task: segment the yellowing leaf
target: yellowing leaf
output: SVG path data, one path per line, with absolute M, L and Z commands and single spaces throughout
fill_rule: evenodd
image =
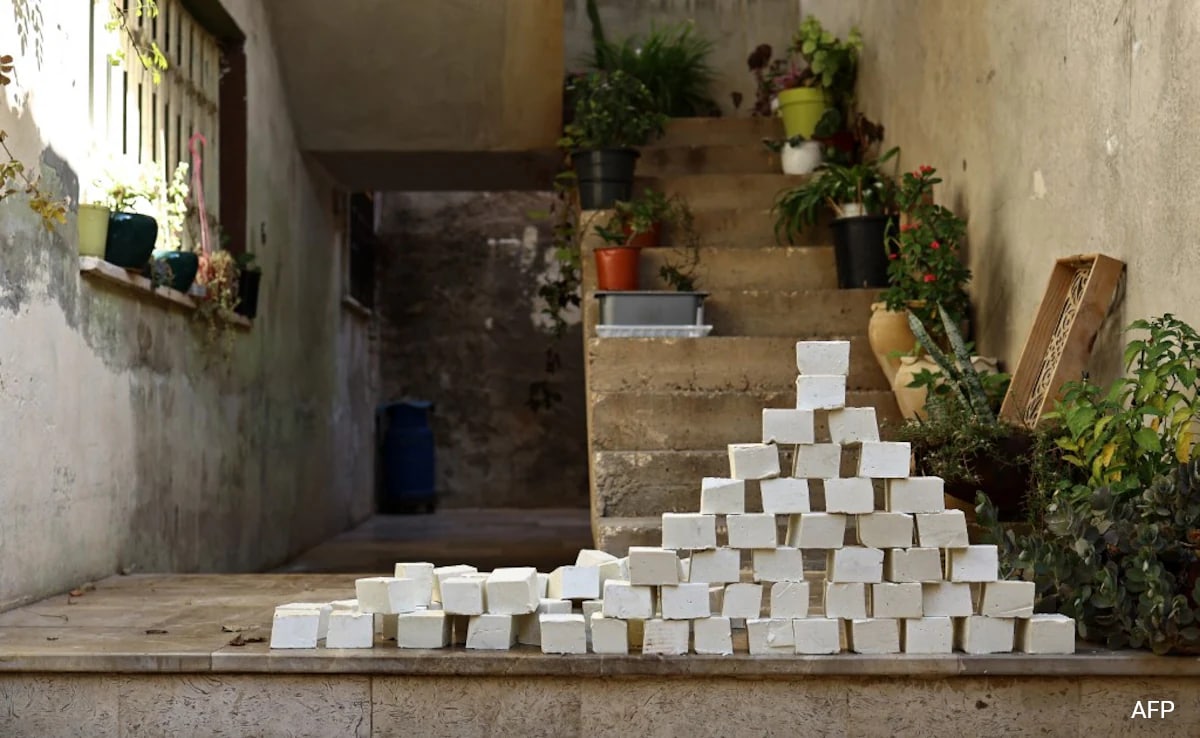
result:
M 1116 449 L 1116 444 L 1113 442 L 1109 442 L 1103 447 L 1099 456 L 1099 460 L 1101 467 L 1106 467 L 1110 464 Z
M 1188 463 L 1190 459 L 1193 441 L 1191 431 L 1186 429 L 1180 432 L 1176 445 L 1176 457 L 1180 464 L 1184 464 Z

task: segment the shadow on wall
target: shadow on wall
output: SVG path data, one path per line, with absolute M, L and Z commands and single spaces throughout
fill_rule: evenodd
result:
M 43 35 L 44 19 L 40 4 L 41 0 L 12 0 L 14 21 L 22 55 L 29 55 L 31 47 L 38 66 L 43 64 Z
M 380 402 L 411 398 L 433 401 L 436 407 L 431 420 L 436 442 L 438 504 L 450 507 L 586 507 L 588 499 L 587 442 L 584 397 L 582 331 L 577 326 L 558 345 L 564 364 L 554 375 L 565 400 L 549 410 L 533 411 L 527 405 L 530 384 L 545 378 L 545 352 L 550 340 L 542 331 L 538 282 L 553 264 L 548 225 L 534 227 L 527 213 L 548 210 L 553 196 L 549 193 L 414 193 L 385 195 L 380 201 L 382 251 L 378 271 L 377 309 L 380 317 Z

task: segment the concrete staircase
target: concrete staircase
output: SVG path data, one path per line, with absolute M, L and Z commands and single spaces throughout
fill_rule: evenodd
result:
M 780 174 L 778 157 L 761 145 L 762 138 L 783 136 L 776 119 L 676 119 L 657 145 L 643 150 L 638 166 L 639 185 L 687 197 L 702 239 L 697 286 L 710 294 L 704 311 L 714 333 L 705 339 L 596 339 L 595 270 L 589 242 L 584 247 L 584 312 L 593 531 L 598 547 L 620 554 L 630 545 L 658 545 L 661 512 L 698 510 L 701 476 L 728 476 L 727 443 L 760 441 L 762 407 L 795 407 L 795 342 L 802 339 L 843 338 L 852 341 L 852 365 L 847 396 L 848 406 L 875 406 L 881 423 L 900 419 L 893 396 L 867 344 L 866 331 L 875 290 L 838 290 L 830 236 L 827 227 L 812 228 L 798 244 L 777 244 L 770 207 L 777 191 L 804 180 Z M 642 251 L 642 288 L 663 289 L 657 278 L 658 267 L 671 257 L 671 248 Z M 748 505 L 755 505 L 756 484 L 750 484 Z

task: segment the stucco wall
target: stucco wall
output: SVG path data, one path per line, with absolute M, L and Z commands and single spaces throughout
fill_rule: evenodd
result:
M 546 272 L 554 267 L 548 223 L 531 224 L 528 212 L 550 208 L 549 193 L 394 193 L 380 199 L 380 234 L 384 245 L 378 277 L 377 306 L 380 317 L 381 401 L 393 401 L 408 397 L 434 401 L 432 421 L 437 453 L 437 481 L 441 504 L 452 507 L 585 507 L 589 498 L 581 336 L 578 322 L 557 346 L 564 365 L 550 377 L 565 400 L 550 409 L 535 411 L 526 406 L 530 383 L 545 380 L 545 350 L 549 344 L 536 288 Z
M 258 319 L 250 332 L 236 334 L 228 362 L 206 351 L 189 316 L 79 278 L 74 220 L 47 234 L 19 196 L 0 203 L 0 562 L 0 608 L 129 568 L 140 570 L 251 570 L 276 563 L 367 516 L 372 508 L 374 370 L 368 354 L 368 325 L 341 308 L 341 275 L 331 187 L 301 158 L 286 107 L 279 69 L 260 0 L 226 0 L 225 7 L 247 35 L 249 141 L 248 222 L 264 277 Z M 40 164 L 47 183 L 78 202 L 79 174 L 89 152 L 80 122 L 88 119 L 87 17 L 76 3 L 0 0 L 0 52 L 16 55 L 17 75 L 0 110 L 0 122 L 18 156 Z

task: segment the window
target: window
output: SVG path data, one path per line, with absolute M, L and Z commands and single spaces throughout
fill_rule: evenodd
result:
M 375 288 L 375 262 L 377 246 L 375 205 L 373 196 L 366 193 L 354 193 L 349 196 L 348 219 L 348 292 L 350 297 L 360 305 L 368 309 L 373 309 Z

